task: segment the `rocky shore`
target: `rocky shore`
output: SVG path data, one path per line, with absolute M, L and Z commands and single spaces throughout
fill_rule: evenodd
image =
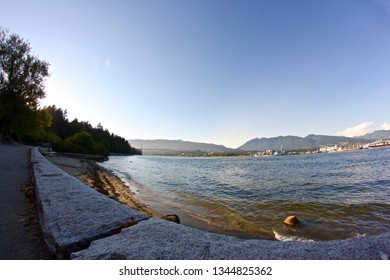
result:
M 122 199 L 128 199 L 141 210 L 146 211 L 146 214 L 118 202 L 120 190 L 113 190 L 115 179 L 88 161 L 71 162 L 72 160 L 57 162 L 61 169 L 39 153 L 37 149 L 33 149 L 31 156 L 39 220 L 45 241 L 50 251 L 59 259 L 104 259 L 189 260 L 193 259 L 198 260 L 208 259 L 219 260 L 227 259 L 272 260 L 288 259 L 293 260 L 341 259 L 352 260 L 356 259 L 365 260 L 388 260 L 390 255 L 390 232 L 377 236 L 318 242 L 283 242 L 253 239 L 245 239 L 208 232 L 161 219 L 151 217 L 152 211 L 138 201 L 130 199 L 135 195 L 123 196 Z M 84 179 L 84 180 L 117 200 L 112 199 L 87 185 L 67 172 Z M 49 157 L 53 162 L 55 157 Z M 126 186 L 122 182 L 118 185 Z
M 79 179 L 86 184 L 99 192 L 128 206 L 133 209 L 138 211 L 143 214 L 154 217 L 161 217 L 165 216 L 151 208 L 137 199 L 134 194 L 124 182 L 114 174 L 100 166 L 96 162 L 92 160 L 79 157 L 75 158 L 74 157 L 64 156 L 60 154 L 57 154 L 52 157 L 47 157 L 47 159 L 64 171 L 73 176 Z

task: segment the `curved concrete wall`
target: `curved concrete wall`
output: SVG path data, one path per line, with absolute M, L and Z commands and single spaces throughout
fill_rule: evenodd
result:
M 87 248 L 91 241 L 109 236 L 118 231 L 122 225 L 131 222 L 136 223 L 147 218 L 146 216 L 94 190 L 76 178 L 69 175 L 50 162 L 39 153 L 37 149 L 33 149 L 31 155 L 31 161 L 33 165 L 33 172 L 36 188 L 36 196 L 38 208 L 38 216 L 45 240 L 51 252 L 55 254 L 58 258 L 69 258 L 71 253 Z

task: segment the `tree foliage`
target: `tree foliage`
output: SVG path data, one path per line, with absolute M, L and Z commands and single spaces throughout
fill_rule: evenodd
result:
M 47 141 L 52 143 L 55 148 L 59 151 L 89 153 L 108 155 L 109 153 L 141 154 L 141 151 L 131 147 L 127 140 L 119 136 L 112 133 L 108 130 L 103 128 L 103 127 L 100 123 L 94 128 L 90 123 L 76 119 L 69 121 L 67 117 L 67 111 L 53 105 L 45 108 L 43 110 L 49 113 L 51 117 L 51 126 L 46 129 L 49 136 L 50 135 L 57 135 L 62 141 Z
M 0 27 L 0 141 L 3 136 L 12 136 L 23 143 L 36 144 L 48 141 L 57 151 L 79 153 L 99 154 L 106 156 L 111 153 L 141 154 L 139 150 L 132 148 L 124 138 L 111 133 L 100 124 L 95 128 L 88 122 L 76 120 L 69 121 L 67 117 L 67 111 L 51 106 L 39 110 L 39 100 L 45 97 L 44 81 L 49 75 L 48 69 L 50 65 L 32 53 L 29 43 L 15 34 L 10 34 L 5 29 Z
M 29 43 L 15 34 L 9 34 L 8 31 L 0 27 L 0 134 L 7 135 L 14 133 L 18 134 L 27 129 L 32 129 L 39 124 L 36 113 L 40 98 L 45 97 L 45 89 L 44 84 L 45 80 L 49 75 L 49 65 L 46 61 L 40 60 L 37 56 L 32 53 Z

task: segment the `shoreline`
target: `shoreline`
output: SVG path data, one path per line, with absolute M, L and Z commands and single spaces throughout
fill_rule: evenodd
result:
M 97 164 L 94 160 L 77 157 L 71 157 L 57 153 L 54 157 L 47 157 L 45 158 L 70 175 L 82 181 L 90 187 L 107 196 L 135 210 L 136 210 L 145 215 L 157 218 L 162 218 L 164 215 L 139 200 L 128 186 L 116 175 L 111 171 Z
M 387 260 L 390 253 L 389 232 L 378 236 L 321 242 L 278 242 L 266 240 L 246 240 L 225 235 L 207 232 L 161 219 L 148 217 L 94 190 L 78 179 L 58 167 L 40 154 L 37 149 L 33 149 L 31 155 L 39 213 L 39 221 L 47 244 L 51 252 L 59 259 L 112 260 L 124 259 L 145 260 L 210 260 L 233 259 L 270 260 L 284 259 L 299 260 L 308 259 L 329 260 L 336 259 Z M 73 168 L 74 172 L 80 174 L 80 170 L 75 170 L 75 166 L 62 162 L 64 169 Z
M 125 182 L 119 175 L 115 174 L 115 171 L 108 169 L 98 164 L 95 160 L 78 156 L 78 157 L 57 153 L 52 157 L 44 157 L 49 161 L 70 175 L 78 179 L 90 187 L 107 196 L 147 216 L 155 218 L 165 218 L 176 214 L 182 224 L 194 228 L 205 231 L 229 236 L 233 236 L 242 239 L 257 239 L 279 241 L 276 239 L 265 236 L 260 236 L 257 234 L 232 231 L 227 230 L 222 227 L 214 226 L 198 220 L 180 209 L 176 209 L 168 205 L 160 208 L 148 205 L 141 200 L 137 198 L 133 188 L 140 192 L 140 197 L 150 190 L 138 182 L 131 179 L 129 182 Z
M 221 234 L 212 233 L 156 218 L 151 218 L 96 191 L 75 177 L 62 170 L 39 153 L 38 149 L 33 149 L 31 155 L 38 207 L 39 221 L 47 244 L 51 252 L 59 259 L 96 260 L 100 259 L 147 260 L 190 260 L 210 260 L 233 259 L 270 260 L 285 259 L 298 260 L 365 259 L 387 260 L 390 253 L 389 232 L 379 236 L 322 242 L 278 242 L 267 240 L 247 240 Z M 79 175 L 82 173 L 72 164 L 62 162 L 62 169 L 71 169 Z M 78 166 L 88 167 L 81 160 Z
M 252 231 L 247 228 L 230 228 L 218 222 L 204 220 L 202 216 L 198 216 L 196 211 L 188 212 L 179 205 L 175 207 L 175 203 L 170 204 L 171 198 L 164 199 L 153 193 L 148 186 L 145 186 L 129 177 L 129 175 L 123 174 L 120 170 L 110 169 L 110 165 L 107 166 L 89 158 L 75 157 L 70 157 L 67 155 L 57 154 L 53 157 L 45 157 L 50 161 L 66 172 L 70 175 L 80 180 L 90 187 L 107 196 L 141 213 L 150 217 L 161 218 L 172 215 L 177 216 L 181 224 L 194 228 L 214 233 L 237 237 L 241 239 L 251 239 L 270 240 L 282 242 L 296 240 L 304 242 L 312 241 L 337 240 L 341 238 L 329 239 L 316 239 L 315 237 L 301 238 L 303 237 L 288 234 L 285 236 L 282 223 L 278 226 L 278 230 L 273 229 L 271 233 L 258 231 L 254 230 Z

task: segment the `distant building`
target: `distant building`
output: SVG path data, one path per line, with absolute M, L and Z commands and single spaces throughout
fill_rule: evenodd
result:
M 335 152 L 340 150 L 342 148 L 339 148 L 337 144 L 333 146 L 320 146 L 319 151 L 319 152 L 324 153 Z

